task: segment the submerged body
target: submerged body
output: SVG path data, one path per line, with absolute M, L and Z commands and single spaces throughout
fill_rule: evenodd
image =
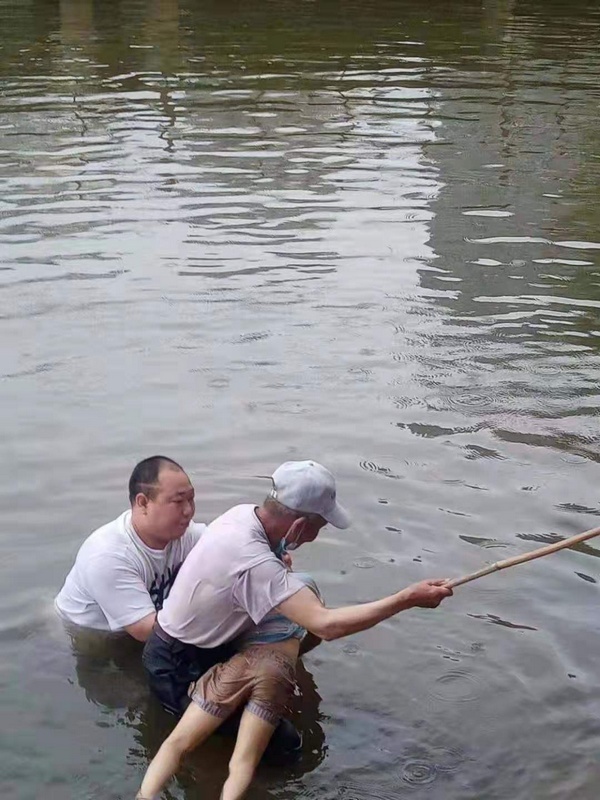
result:
M 250 784 L 256 768 L 287 706 L 294 689 L 296 664 L 305 630 L 278 613 L 274 612 L 266 616 L 257 628 L 250 631 L 239 640 L 239 651 L 229 660 L 214 666 L 189 687 L 188 693 L 192 701 L 178 724 L 162 746 L 150 765 L 142 783 L 137 800 L 154 800 L 166 783 L 175 773 L 183 756 L 203 742 L 240 707 L 244 706 L 235 747 L 229 766 L 229 775 L 223 787 L 221 800 L 238 800 L 242 798 Z M 316 586 L 310 577 L 297 575 L 300 579 L 320 597 Z

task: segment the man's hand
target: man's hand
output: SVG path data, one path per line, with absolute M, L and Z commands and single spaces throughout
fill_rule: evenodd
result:
M 443 600 L 448 597 L 453 595 L 453 590 L 445 586 L 448 579 L 441 579 L 439 580 L 425 580 L 414 584 L 408 587 L 404 590 L 408 601 L 413 607 L 434 608 L 438 607 Z

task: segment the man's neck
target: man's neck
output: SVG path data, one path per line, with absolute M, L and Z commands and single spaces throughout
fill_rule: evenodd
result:
M 152 535 L 152 534 L 146 527 L 140 519 L 135 517 L 137 516 L 132 511 L 131 524 L 136 534 L 145 545 L 151 549 L 158 550 L 162 550 L 166 547 L 168 543 Z
M 277 524 L 263 507 L 259 507 L 255 509 L 256 515 L 262 525 L 272 550 L 276 549 L 285 533 L 280 530 Z

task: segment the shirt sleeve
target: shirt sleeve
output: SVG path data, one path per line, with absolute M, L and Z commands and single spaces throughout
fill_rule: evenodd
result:
M 196 546 L 207 527 L 203 522 L 195 522 L 192 520 L 188 526 L 183 539 L 182 546 L 182 558 L 187 558 L 195 544 Z
M 87 567 L 86 574 L 87 589 L 106 617 L 110 630 L 115 631 L 137 622 L 150 614 L 155 613 L 155 608 L 147 588 L 133 565 L 116 556 L 104 555 L 91 560 Z
M 294 574 L 290 572 L 277 559 L 273 558 L 263 562 L 241 573 L 233 589 L 233 597 L 238 606 L 246 612 L 255 624 L 259 623 L 268 613 L 297 592 L 304 588 L 305 584 L 296 578 Z
M 188 526 L 188 532 L 192 543 L 192 547 L 198 542 L 200 541 L 200 538 L 206 529 L 208 527 L 202 522 L 196 522 L 195 523 L 193 519 Z

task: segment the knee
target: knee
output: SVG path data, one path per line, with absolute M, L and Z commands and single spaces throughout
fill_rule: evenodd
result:
M 234 752 L 228 764 L 228 770 L 230 775 L 238 775 L 241 773 L 245 773 L 253 769 L 253 765 L 251 759 L 246 756 Z
M 189 738 L 179 733 L 175 729 L 162 745 L 176 757 L 181 758 L 195 748 Z

